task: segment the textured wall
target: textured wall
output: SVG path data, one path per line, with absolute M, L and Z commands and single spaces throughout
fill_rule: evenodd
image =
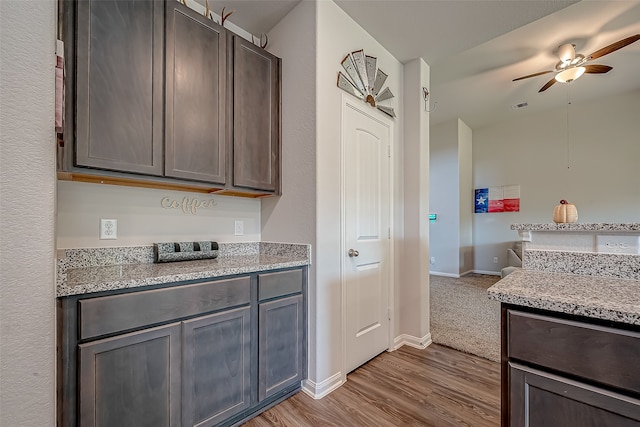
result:
M 319 1 L 317 5 L 317 27 L 316 106 L 317 130 L 316 153 L 317 237 L 314 249 L 315 253 L 317 329 L 317 378 L 326 379 L 341 371 L 342 363 L 342 312 L 341 263 L 343 259 L 341 247 L 341 179 L 340 175 L 341 163 L 341 102 L 343 96 L 350 96 L 335 86 L 337 74 L 341 68 L 340 64 L 346 53 L 361 49 L 367 54 L 377 56 L 378 67 L 388 73 L 387 85 L 396 96 L 392 103 L 398 117 L 394 122 L 393 148 L 394 185 L 398 188 L 402 179 L 401 161 L 403 104 L 402 100 L 403 66 L 370 35 L 353 21 L 349 16 L 332 1 Z M 401 227 L 402 219 L 395 217 L 394 229 Z M 395 194 L 396 203 L 403 204 L 402 194 Z
M 472 197 L 473 193 L 472 152 L 472 130 L 462 120 L 458 119 L 458 153 L 459 175 L 459 215 L 460 219 L 459 264 L 459 274 L 464 275 L 474 269 L 473 241 L 473 218 L 475 205 Z
M 54 280 L 55 232 L 54 227 L 55 205 L 55 159 L 53 125 L 54 111 L 55 1 L 31 2 L 2 0 L 0 4 L 0 190 L 0 399 L 0 426 L 42 427 L 55 425 L 55 355 Z
M 260 199 L 254 199 L 131 187 L 60 181 L 58 187 L 57 248 L 124 246 L 146 245 L 162 241 L 187 241 L 208 239 L 221 242 L 246 241 L 260 241 Z M 117 240 L 99 240 L 99 224 L 101 218 L 110 219 L 117 219 L 118 236 Z M 202 202 L 214 201 L 214 206 L 197 209 L 195 215 L 189 207 L 196 200 Z M 245 235 L 235 236 L 235 220 L 243 221 Z M 162 204 L 163 198 L 166 206 L 171 206 L 169 202 L 178 202 L 180 208 L 163 208 Z M 183 201 L 187 201 L 187 213 L 182 210 Z
M 316 239 L 316 119 L 315 115 L 316 71 L 316 18 L 315 4 L 303 0 L 269 32 L 269 50 L 282 59 L 282 193 L 282 197 L 270 198 L 261 200 L 261 232 L 263 241 L 278 241 L 314 244 Z M 316 316 L 315 305 L 312 301 L 309 305 L 309 324 L 308 333 L 310 350 L 308 354 L 309 376 L 310 381 L 316 381 L 315 369 L 316 363 Z M 315 293 L 315 260 L 309 268 L 309 279 L 308 283 L 311 299 Z M 315 257 L 315 246 L 311 254 Z
M 430 187 L 429 191 L 430 211 L 437 214 L 437 220 L 430 223 L 430 256 L 436 261 L 430 265 L 430 270 L 436 274 L 458 275 L 460 270 L 459 257 L 460 227 L 460 193 L 458 147 L 458 120 L 454 119 L 431 127 L 430 152 Z
M 429 224 L 427 220 L 429 209 L 429 164 L 430 130 L 429 113 L 424 110 L 424 103 L 421 90 L 416 89 L 430 86 L 430 67 L 421 59 L 415 59 L 404 64 L 404 139 L 402 143 L 404 157 L 402 167 L 404 205 L 402 249 L 396 258 L 396 270 L 401 271 L 401 280 L 396 282 L 396 290 L 397 300 L 395 305 L 396 323 L 395 337 L 402 335 L 414 345 L 424 345 L 430 341 L 429 270 Z
M 453 119 L 433 126 L 431 130 L 430 159 L 430 211 L 437 214 L 437 220 L 430 223 L 430 255 L 435 261 L 429 266 L 432 274 L 456 277 L 472 271 L 474 267 L 472 229 L 473 220 L 472 157 L 472 131 L 461 119 Z

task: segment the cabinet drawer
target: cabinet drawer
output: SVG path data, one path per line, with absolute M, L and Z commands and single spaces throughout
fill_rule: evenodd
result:
M 259 300 L 263 300 L 289 294 L 301 292 L 302 290 L 303 278 L 302 269 L 279 272 L 262 274 L 258 275 L 259 296 Z
M 527 313 L 508 310 L 508 357 L 514 358 L 598 382 L 603 384 L 640 393 L 640 334 L 635 332 Z
M 79 339 L 86 339 L 177 319 L 249 303 L 250 299 L 250 277 L 245 277 L 207 282 L 146 291 L 79 300 Z

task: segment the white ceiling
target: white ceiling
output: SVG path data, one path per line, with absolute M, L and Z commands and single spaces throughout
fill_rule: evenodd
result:
M 609 73 L 600 75 L 586 75 L 569 84 L 557 83 L 541 94 L 537 92 L 555 74 L 548 74 L 516 82 L 511 79 L 545 70 L 552 70 L 558 61 L 556 54 L 558 45 L 570 42 L 576 45 L 576 52 L 586 55 L 626 37 L 640 33 L 640 1 L 582 1 L 461 53 L 438 62 L 431 69 L 432 99 L 438 103 L 430 117 L 432 125 L 458 116 L 472 128 L 479 128 L 498 121 L 507 120 L 517 115 L 530 114 L 547 109 L 564 107 L 568 99 L 574 103 L 640 89 L 640 41 L 593 61 L 594 64 L 604 64 L 614 67 Z M 514 110 L 510 106 L 526 101 L 530 105 L 523 109 Z
M 558 60 L 555 51 L 559 45 L 569 42 L 576 44 L 576 51 L 585 55 L 616 41 L 640 32 L 640 0 L 617 1 L 501 0 L 334 0 L 337 4 L 402 63 L 421 56 L 431 66 L 431 102 L 437 105 L 430 118 L 432 124 L 459 117 L 474 129 L 518 115 L 528 114 L 545 109 L 563 106 L 569 97 L 574 102 L 640 89 L 640 41 L 592 62 L 613 66 L 613 70 L 603 75 L 586 75 L 569 84 L 556 84 L 543 93 L 537 92 L 554 74 L 545 75 L 513 83 L 513 78 L 553 68 Z M 226 0 L 224 5 L 237 11 L 228 19 L 253 34 L 267 32 L 297 4 L 300 0 Z M 510 106 L 527 101 L 528 108 L 514 110 Z M 219 14 L 218 1 L 210 0 L 213 10 Z

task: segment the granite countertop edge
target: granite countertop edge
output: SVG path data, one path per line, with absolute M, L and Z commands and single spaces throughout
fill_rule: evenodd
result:
M 640 325 L 640 280 L 587 276 L 565 273 L 552 273 L 521 269 L 510 274 L 488 289 L 489 298 L 504 303 L 604 320 L 636 325 Z
M 511 230 L 528 231 L 569 231 L 614 232 L 618 231 L 623 232 L 640 232 L 640 223 L 524 223 L 520 224 L 511 224 Z
M 71 280 L 64 280 L 56 286 L 56 297 L 63 297 L 109 291 L 171 283 L 187 282 L 195 280 L 203 280 L 243 274 L 305 266 L 309 265 L 309 258 L 293 258 L 261 255 L 263 256 L 233 256 L 208 260 L 183 261 L 179 262 L 158 264 L 137 264 L 79 268 L 69 270 L 66 274 L 76 276 Z

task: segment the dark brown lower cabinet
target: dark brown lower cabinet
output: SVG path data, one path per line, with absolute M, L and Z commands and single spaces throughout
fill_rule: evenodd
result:
M 259 311 L 260 332 L 259 339 L 260 352 L 259 357 L 259 384 L 258 388 L 259 400 L 263 400 L 272 396 L 294 384 L 299 383 L 303 378 L 303 319 L 302 294 L 296 295 L 260 304 Z
M 188 283 L 178 283 L 137 290 L 127 290 L 58 298 L 58 427 L 200 427 L 237 425 L 299 391 L 306 372 L 306 267 L 227 277 Z
M 521 365 L 511 363 L 508 368 L 511 381 L 510 417 L 509 421 L 511 426 L 550 427 L 566 427 L 570 426 L 593 427 L 615 426 L 620 427 L 636 427 L 640 425 L 640 400 L 604 389 Z
M 78 353 L 79 361 L 79 388 L 83 391 L 79 395 L 79 425 L 89 427 L 101 427 L 120 426 L 143 427 L 180 426 L 180 404 L 177 398 L 180 394 L 180 323 L 173 323 L 168 325 L 144 330 L 79 345 Z
M 502 311 L 502 427 L 508 427 L 615 427 L 640 427 L 640 332 L 637 326 L 612 322 L 608 322 L 503 304 Z
M 244 411 L 251 406 L 250 359 L 250 308 L 246 307 L 185 321 L 183 325 L 183 391 L 182 396 L 183 426 L 215 426 L 228 418 Z

